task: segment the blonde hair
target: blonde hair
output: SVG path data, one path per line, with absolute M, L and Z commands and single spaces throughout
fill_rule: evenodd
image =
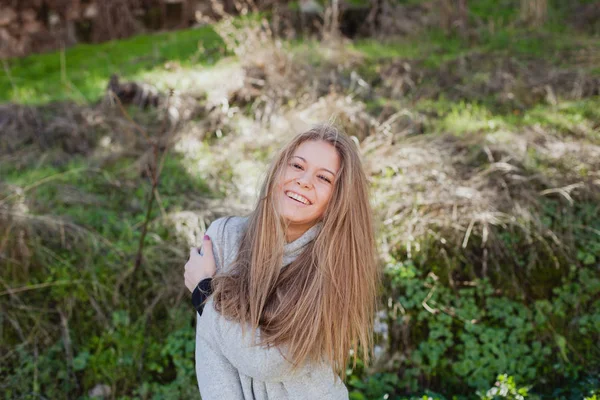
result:
M 331 125 L 320 125 L 295 137 L 279 154 L 272 163 L 262 187 L 257 206 L 250 216 L 247 229 L 242 238 L 239 251 L 229 274 L 215 277 L 213 281 L 215 305 L 222 315 L 261 331 L 261 345 L 276 346 L 284 345 L 290 362 L 297 366 L 307 361 L 325 361 L 344 378 L 350 350 L 354 350 L 353 361 L 355 365 L 359 351 L 365 364 L 369 362 L 373 343 L 373 323 L 379 279 L 367 179 L 364 172 L 357 147 L 352 140 Z M 281 268 L 285 238 L 285 224 L 277 211 L 274 194 L 284 170 L 297 147 L 305 141 L 324 141 L 334 146 L 340 158 L 340 167 L 334 185 L 332 196 L 321 219 L 322 228 L 319 234 L 287 268 Z

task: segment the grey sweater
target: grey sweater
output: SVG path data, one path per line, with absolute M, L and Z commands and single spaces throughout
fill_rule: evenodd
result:
M 227 319 L 214 309 L 212 296 L 207 302 L 202 315 L 198 317 L 196 333 L 196 370 L 200 392 L 203 400 L 235 400 L 239 399 L 272 400 L 298 400 L 302 399 L 327 400 L 348 399 L 348 391 L 341 380 L 326 363 L 307 363 L 292 371 L 292 364 L 284 357 L 285 349 L 274 347 L 265 347 L 253 344 L 253 335 L 260 335 L 260 329 L 254 332 L 248 327 L 242 335 L 242 327 L 239 323 Z M 211 237 L 217 268 L 217 274 L 228 271 L 237 254 L 241 237 L 247 224 L 247 218 L 236 217 L 218 219 L 212 223 L 206 233 Z M 283 267 L 289 265 L 317 235 L 321 225 L 315 225 L 296 240 L 285 245 Z

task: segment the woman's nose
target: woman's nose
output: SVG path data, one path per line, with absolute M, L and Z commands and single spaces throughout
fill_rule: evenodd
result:
M 302 187 L 306 188 L 310 188 L 310 185 L 311 187 L 310 179 L 305 176 L 300 176 L 296 181 L 296 183 Z

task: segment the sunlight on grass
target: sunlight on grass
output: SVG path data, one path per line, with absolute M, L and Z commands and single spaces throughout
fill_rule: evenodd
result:
M 415 44 L 414 40 L 398 41 L 392 41 L 384 42 L 372 39 L 357 40 L 349 46 L 351 48 L 363 54 L 366 58 L 371 60 L 393 58 L 399 57 L 406 58 L 415 58 L 421 55 L 427 48 L 422 46 Z
M 440 29 L 433 29 L 422 34 L 400 39 L 394 39 L 383 42 L 378 40 L 368 39 L 355 41 L 350 47 L 360 52 L 370 61 L 382 60 L 398 58 L 407 59 L 423 60 L 425 66 L 435 68 L 446 62 L 456 58 L 459 55 L 467 51 L 471 52 L 478 49 L 479 45 L 470 45 L 457 37 L 448 37 Z
M 95 101 L 101 96 L 111 74 L 116 73 L 126 78 L 134 76 L 144 71 L 162 66 L 168 61 L 174 61 L 184 66 L 214 64 L 224 53 L 222 40 L 209 25 L 200 28 L 171 32 L 136 36 L 128 39 L 97 44 L 81 44 L 68 49 L 66 51 L 32 55 L 24 58 L 7 60 L 3 71 L 0 75 L 0 102 L 9 101 L 26 104 L 39 104 L 55 101 L 71 100 L 82 103 Z
M 598 122 L 600 119 L 600 99 L 596 98 L 592 98 L 578 101 L 568 101 L 562 102 L 554 107 L 546 105 L 539 105 L 526 112 L 523 118 L 523 123 L 531 125 L 538 124 L 543 127 L 553 129 L 561 133 L 574 133 L 586 137 L 596 143 L 600 143 L 600 132 L 598 129 Z
M 461 101 L 460 103 L 456 103 L 443 99 L 437 100 L 422 100 L 416 105 L 417 109 L 425 112 L 438 114 L 440 117 L 436 119 L 431 119 L 432 129 L 437 132 L 445 132 L 459 136 L 467 133 L 480 132 L 495 132 L 508 127 L 508 125 L 501 115 L 495 115 L 486 107 L 478 103 Z
M 421 100 L 414 106 L 422 112 L 438 114 L 439 118 L 430 118 L 431 129 L 436 132 L 446 132 L 458 136 L 468 133 L 478 132 L 499 135 L 504 131 L 516 131 L 536 125 L 559 134 L 576 134 L 596 143 L 600 143 L 600 133 L 597 126 L 597 122 L 600 118 L 600 98 L 591 98 L 578 101 L 563 101 L 555 106 L 547 104 L 540 104 L 524 112 L 496 113 L 480 103 L 462 101 L 457 104 L 443 98 L 436 100 Z
M 187 136 L 181 138 L 175 145 L 173 151 L 179 154 L 183 161 L 182 166 L 189 175 L 192 176 L 199 177 L 201 171 L 207 171 L 214 162 L 214 156 L 211 152 L 208 144 L 196 137 L 192 136 Z
M 460 135 L 471 132 L 476 132 L 481 131 L 492 132 L 503 126 L 502 120 L 493 116 L 489 110 L 482 106 L 472 103 L 461 103 L 452 107 L 450 112 L 440 121 L 440 127 L 451 132 L 456 135 Z
M 189 66 L 179 66 L 171 70 L 158 66 L 150 70 L 141 72 L 132 78 L 146 82 L 150 82 L 160 90 L 164 91 L 170 88 L 191 95 L 198 95 L 206 92 L 209 103 L 214 103 L 219 102 L 228 97 L 228 92 L 239 88 L 243 85 L 244 73 L 239 63 L 230 58 L 219 61 L 216 65 L 212 66 L 195 65 Z

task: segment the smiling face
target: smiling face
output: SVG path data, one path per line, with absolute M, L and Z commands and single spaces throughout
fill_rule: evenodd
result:
M 322 216 L 326 209 L 336 183 L 336 179 L 340 166 L 340 157 L 334 146 L 327 142 L 309 140 L 300 144 L 293 153 L 284 169 L 282 176 L 277 186 L 275 194 L 280 215 L 288 222 L 288 230 L 299 234 L 291 234 L 292 239 L 300 235 L 316 223 Z

